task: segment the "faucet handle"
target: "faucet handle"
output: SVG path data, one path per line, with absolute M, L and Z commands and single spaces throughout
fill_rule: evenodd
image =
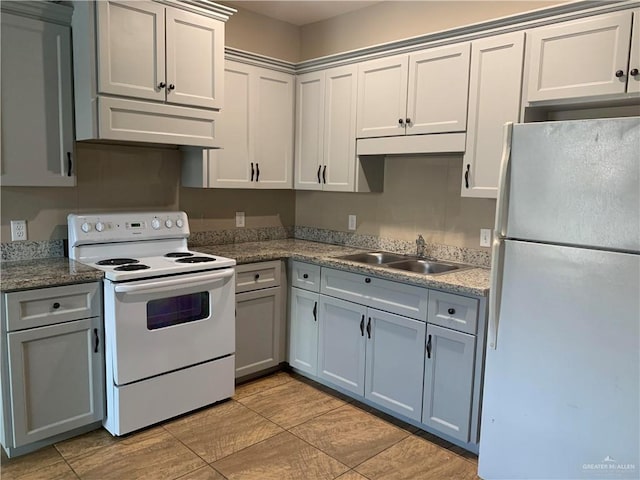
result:
M 424 239 L 422 234 L 418 234 L 418 239 L 417 237 L 416 243 L 420 242 L 424 242 Z

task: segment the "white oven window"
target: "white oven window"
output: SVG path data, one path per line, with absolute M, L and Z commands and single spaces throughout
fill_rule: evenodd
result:
M 152 300 L 147 303 L 147 330 L 154 330 L 199 320 L 209 317 L 210 311 L 210 296 L 208 291 L 191 294 Z

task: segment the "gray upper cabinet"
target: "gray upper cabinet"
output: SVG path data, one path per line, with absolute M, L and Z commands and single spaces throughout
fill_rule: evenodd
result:
M 57 187 L 74 186 L 76 181 L 74 165 L 72 72 L 71 55 L 71 8 L 46 2 L 31 6 L 40 12 L 43 18 L 30 18 L 20 15 L 20 2 L 2 2 L 1 35 L 1 114 L 2 118 L 1 163 L 1 181 L 3 186 L 40 186 Z

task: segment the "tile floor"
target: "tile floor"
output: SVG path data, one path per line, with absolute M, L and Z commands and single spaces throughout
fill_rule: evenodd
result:
M 272 480 L 477 480 L 477 457 L 438 438 L 373 410 L 294 374 L 280 372 L 237 387 L 234 399 L 124 437 L 115 438 L 102 429 L 51 446 L 29 455 L 9 460 L 3 454 L 0 472 L 2 480 L 24 479 L 61 480 L 93 479 L 208 480 L 239 479 Z

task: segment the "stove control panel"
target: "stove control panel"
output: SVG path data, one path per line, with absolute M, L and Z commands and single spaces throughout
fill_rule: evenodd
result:
M 190 234 L 186 212 L 130 212 L 128 213 L 80 215 L 72 214 L 68 216 L 68 225 L 69 243 L 71 247 L 82 244 L 118 242 L 172 238 L 187 238 Z

